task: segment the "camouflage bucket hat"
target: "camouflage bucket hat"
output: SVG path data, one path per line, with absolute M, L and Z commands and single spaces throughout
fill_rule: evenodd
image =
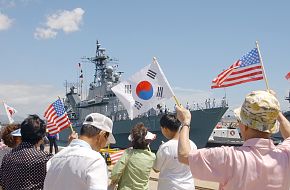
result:
M 243 104 L 242 107 L 235 109 L 234 112 L 238 120 L 240 120 L 243 125 L 247 126 L 256 130 L 272 134 L 277 133 L 279 130 L 279 126 L 277 120 L 278 115 L 280 108 L 279 102 L 278 101 L 275 96 L 265 91 L 254 91 L 247 95 Z

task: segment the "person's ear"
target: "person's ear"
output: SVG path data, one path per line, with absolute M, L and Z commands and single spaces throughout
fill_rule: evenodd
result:
M 106 132 L 104 131 L 102 131 L 98 134 L 101 136 L 105 138 L 106 138 Z

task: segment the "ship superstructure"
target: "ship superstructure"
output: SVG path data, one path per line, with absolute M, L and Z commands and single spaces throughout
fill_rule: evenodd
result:
M 106 50 L 97 42 L 96 55 L 90 58 L 85 59 L 94 64 L 95 68 L 95 72 L 93 80 L 89 85 L 88 94 L 86 98 L 82 101 L 80 94 L 76 92 L 76 86 L 70 86 L 70 91 L 66 94 L 65 105 L 69 116 L 73 125 L 76 129 L 78 131 L 86 115 L 95 112 L 103 114 L 111 118 L 114 123 L 113 133 L 116 139 L 117 143 L 115 146 L 122 148 L 126 148 L 130 145 L 128 140 L 128 136 L 133 126 L 139 122 L 143 122 L 150 131 L 157 134 L 157 138 L 151 145 L 152 150 L 157 150 L 162 141 L 166 141 L 160 130 L 159 122 L 161 117 L 165 113 L 158 110 L 152 109 L 143 115 L 132 120 L 129 119 L 127 112 L 124 107 L 112 91 L 111 88 L 119 83 L 122 72 L 118 72 L 118 66 L 111 64 L 111 58 L 106 54 Z M 190 137 L 197 145 L 200 149 L 205 146 L 212 131 L 228 108 L 224 103 L 222 106 L 212 108 L 191 110 L 192 118 L 191 130 Z M 70 132 L 70 129 L 66 129 L 60 134 L 61 140 L 66 140 Z

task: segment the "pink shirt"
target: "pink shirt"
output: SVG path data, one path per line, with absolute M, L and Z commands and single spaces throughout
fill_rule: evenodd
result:
M 192 150 L 189 157 L 189 164 L 193 177 L 198 179 L 219 182 L 220 184 L 219 190 L 231 190 L 235 189 L 244 190 L 256 189 L 271 190 L 269 189 L 289 190 L 290 184 L 290 138 L 285 139 L 281 145 L 275 146 L 271 139 L 253 138 L 244 142 L 243 146 L 239 147 L 221 147 L 204 149 Z

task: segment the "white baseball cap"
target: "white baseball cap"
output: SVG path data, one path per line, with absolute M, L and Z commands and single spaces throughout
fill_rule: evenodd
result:
M 152 132 L 147 131 L 147 133 L 145 137 L 145 140 L 154 140 L 156 138 L 156 134 L 150 133 Z M 128 140 L 132 142 L 133 140 L 131 134 L 128 136 Z
M 108 137 L 108 142 L 115 145 L 116 141 L 112 133 L 113 127 L 113 123 L 111 119 L 101 114 L 97 113 L 92 113 L 88 115 L 87 115 L 83 124 L 86 124 L 91 125 L 99 129 L 110 133 Z

